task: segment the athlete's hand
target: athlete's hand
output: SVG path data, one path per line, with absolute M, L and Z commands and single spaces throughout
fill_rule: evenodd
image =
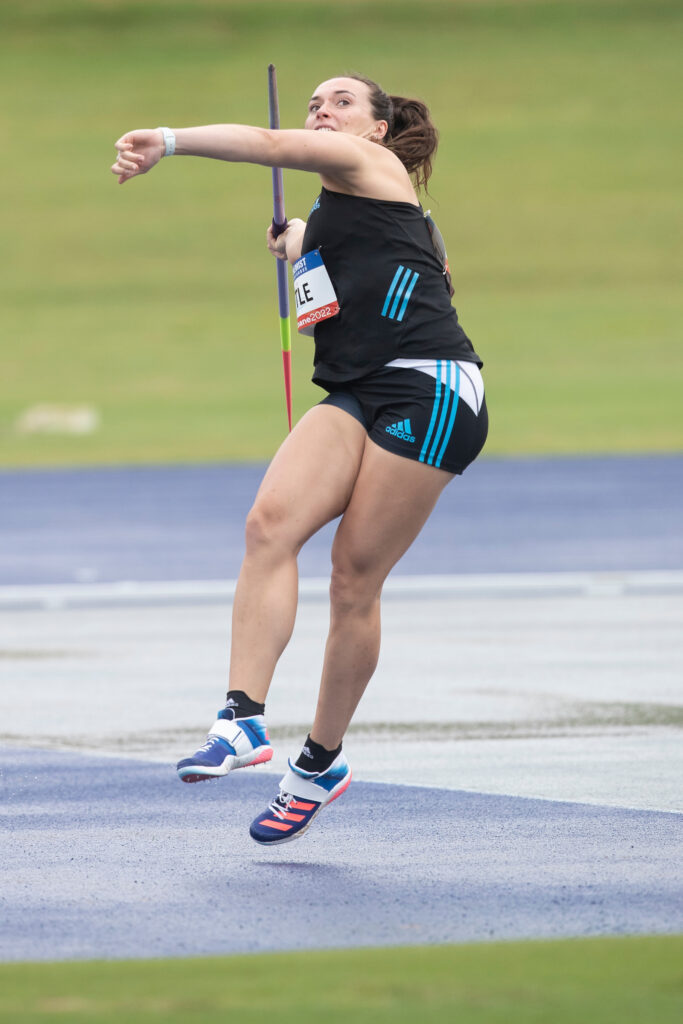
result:
M 306 222 L 298 218 L 289 219 L 287 228 L 276 238 L 273 233 L 272 224 L 267 228 L 266 240 L 269 251 L 277 258 L 281 260 L 288 260 L 293 263 L 300 258 L 302 241 L 306 226 Z
M 281 260 L 287 260 L 286 247 L 286 237 L 288 228 L 276 237 L 273 232 L 273 227 L 271 222 L 267 230 L 266 238 L 267 246 L 272 255 Z
M 123 184 L 128 180 L 141 174 L 147 173 L 164 156 L 165 148 L 163 134 L 160 129 L 145 129 L 127 133 L 114 144 L 118 153 L 116 161 L 111 168 L 112 173 L 118 175 L 118 184 Z

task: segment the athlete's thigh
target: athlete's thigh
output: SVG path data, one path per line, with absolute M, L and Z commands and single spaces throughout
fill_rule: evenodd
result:
M 444 488 L 453 478 L 453 474 L 398 455 L 381 448 L 368 438 L 352 495 L 336 534 L 333 549 L 333 560 L 337 567 L 367 573 L 381 581 L 410 546 L 424 525 Z
M 271 521 L 277 522 L 280 528 L 294 544 L 302 544 L 326 523 L 343 513 L 350 499 L 362 461 L 367 434 L 363 426 L 347 412 L 329 405 L 318 405 L 308 411 L 281 445 L 272 461 L 260 486 L 253 509 Z

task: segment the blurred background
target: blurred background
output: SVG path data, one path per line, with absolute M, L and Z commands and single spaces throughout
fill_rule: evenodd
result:
M 282 127 L 301 127 L 310 93 L 322 79 L 353 70 L 375 77 L 388 92 L 421 97 L 431 108 L 442 139 L 425 208 L 430 208 L 447 241 L 460 318 L 484 360 L 493 430 L 485 454 L 680 451 L 683 440 L 682 259 L 680 168 L 683 153 L 678 108 L 683 88 L 680 49 L 683 10 L 677 0 L 350 0 L 339 6 L 281 0 L 3 0 L 0 10 L 0 94 L 2 98 L 0 464 L 6 466 L 252 460 L 269 458 L 286 431 L 274 266 L 263 240 L 272 213 L 269 169 L 182 158 L 164 161 L 152 174 L 120 188 L 110 171 L 116 138 L 131 128 L 233 122 L 267 124 L 267 63 L 278 66 Z M 311 383 L 311 341 L 294 339 L 295 415 L 301 415 L 321 394 Z M 285 172 L 288 215 L 305 217 L 320 188 L 316 176 Z

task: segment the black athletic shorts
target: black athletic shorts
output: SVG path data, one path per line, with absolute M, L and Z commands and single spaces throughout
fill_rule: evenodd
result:
M 330 393 L 320 404 L 334 405 L 353 416 L 363 425 L 374 442 L 390 452 L 457 474 L 462 473 L 483 448 L 488 433 L 488 417 L 481 374 L 476 363 L 449 360 L 401 359 L 357 379 L 336 384 L 319 382 Z

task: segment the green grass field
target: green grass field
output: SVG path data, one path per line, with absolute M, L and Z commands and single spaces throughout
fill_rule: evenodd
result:
M 262 242 L 270 214 L 269 170 L 182 158 L 164 162 L 151 175 L 120 188 L 109 171 L 115 138 L 132 126 L 266 120 L 266 66 L 277 63 L 283 126 L 300 126 L 309 92 L 323 77 L 355 69 L 376 76 L 390 91 L 417 94 L 429 102 L 443 138 L 427 204 L 447 238 L 461 319 L 484 358 L 492 425 L 487 453 L 678 451 L 683 443 L 683 382 L 680 203 L 681 134 L 677 127 L 682 75 L 679 44 L 683 11 L 677 0 L 374 0 L 321 7 L 307 0 L 196 0 L 5 0 L 0 7 L 0 68 L 5 146 L 2 197 L 2 359 L 0 369 L 0 465 L 259 459 L 270 456 L 285 431 L 274 268 Z M 39 403 L 94 406 L 102 416 L 100 429 L 86 437 L 19 433 L 14 429 L 20 413 Z M 301 414 L 320 394 L 310 383 L 311 342 L 295 340 L 295 413 Z M 287 172 L 285 182 L 289 215 L 306 215 L 319 188 L 315 176 Z
M 284 1024 L 322 1018 L 330 1024 L 388 1024 L 450 1022 L 470 1024 L 679 1024 L 683 1010 L 683 937 L 656 937 L 401 948 L 181 960 L 0 965 L 0 1019 L 6 1024 L 36 1024 L 55 1020 L 105 1022 L 189 1024 L 227 1018 L 247 1024 L 269 1020 Z

